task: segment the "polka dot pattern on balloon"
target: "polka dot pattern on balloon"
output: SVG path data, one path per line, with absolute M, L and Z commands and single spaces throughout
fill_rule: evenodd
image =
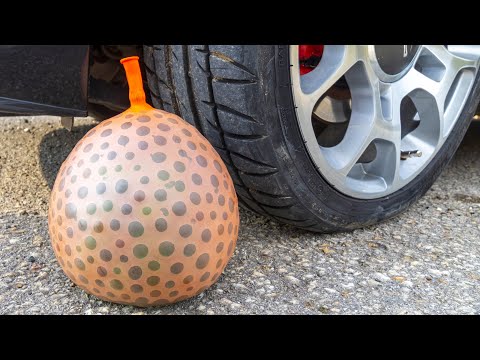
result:
M 79 142 L 60 168 L 52 193 L 49 214 L 49 229 L 54 252 L 66 274 L 81 288 L 104 300 L 140 306 L 164 305 L 189 298 L 203 291 L 216 281 L 233 253 L 238 235 L 239 216 L 237 199 L 232 180 L 219 155 L 197 130 L 179 117 L 160 110 L 138 112 L 127 111 L 95 127 Z

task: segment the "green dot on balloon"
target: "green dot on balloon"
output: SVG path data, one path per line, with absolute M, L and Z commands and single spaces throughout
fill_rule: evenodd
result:
M 91 203 L 87 205 L 87 212 L 89 215 L 93 215 L 96 211 L 96 205 L 93 203 Z
M 166 256 L 167 257 L 173 254 L 175 247 L 173 243 L 169 241 L 163 241 L 159 246 L 159 252 L 162 256 Z
M 159 270 L 160 268 L 160 264 L 156 261 L 150 261 L 148 264 L 148 268 L 153 271 Z
M 161 180 L 165 181 L 169 179 L 169 174 L 168 172 L 164 170 L 160 170 L 157 174 L 158 178 Z
M 92 236 L 88 236 L 85 240 L 85 245 L 88 249 L 93 250 L 96 248 L 96 241 Z
M 113 205 L 112 201 L 108 200 L 106 200 L 105 202 L 104 200 L 103 207 L 104 211 L 108 212 L 112 210 L 113 209 Z
M 113 270 L 114 273 L 116 274 L 120 274 L 121 273 L 121 269 L 117 267 L 116 266 Z
M 101 166 L 103 167 L 100 167 L 98 171 L 99 175 L 104 175 L 107 171 L 106 167 L 105 166 Z
M 120 165 L 116 165 L 115 167 L 115 171 L 120 172 L 122 170 L 122 166 Z
M 123 285 L 121 281 L 116 279 L 114 279 L 110 281 L 110 285 L 113 289 L 117 290 L 121 290 L 123 289 Z
M 133 169 L 136 171 L 140 170 L 141 168 L 141 166 L 139 165 L 135 165 Z
M 133 221 L 128 225 L 128 229 L 129 233 L 131 236 L 136 238 L 142 236 L 144 232 L 144 228 L 142 224 L 141 223 L 137 221 Z
M 145 215 L 149 215 L 152 211 L 153 210 L 149 207 L 144 207 L 142 210 L 143 214 Z
M 180 181 L 176 181 L 175 184 L 175 189 L 180 192 L 183 192 L 185 190 L 185 186 L 184 182 Z
M 143 244 L 138 244 L 140 245 L 136 245 L 133 249 L 133 253 L 136 258 L 140 259 L 146 257 L 148 253 L 148 247 Z

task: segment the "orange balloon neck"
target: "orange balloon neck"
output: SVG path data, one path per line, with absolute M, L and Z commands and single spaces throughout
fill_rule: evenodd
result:
M 136 112 L 148 110 L 152 110 L 153 107 L 146 103 L 146 98 L 144 90 L 141 72 L 139 62 L 139 56 L 132 56 L 119 60 L 124 67 L 126 74 L 128 84 L 129 88 L 129 98 L 131 106 L 127 111 L 130 112 Z
M 154 108 L 147 103 L 145 102 L 146 103 L 138 104 L 133 104 L 125 111 L 128 112 L 137 112 L 153 110 Z

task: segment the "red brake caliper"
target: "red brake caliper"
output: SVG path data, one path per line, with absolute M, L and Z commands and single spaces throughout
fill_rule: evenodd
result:
M 321 58 L 324 49 L 324 45 L 299 45 L 299 51 L 300 71 L 300 75 L 306 74 L 312 71 L 318 64 Z

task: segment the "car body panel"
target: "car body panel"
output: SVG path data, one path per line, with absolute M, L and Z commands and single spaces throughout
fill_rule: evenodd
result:
M 87 116 L 87 104 L 89 45 L 0 45 L 0 112 L 4 115 L 18 114 L 23 115 Z

